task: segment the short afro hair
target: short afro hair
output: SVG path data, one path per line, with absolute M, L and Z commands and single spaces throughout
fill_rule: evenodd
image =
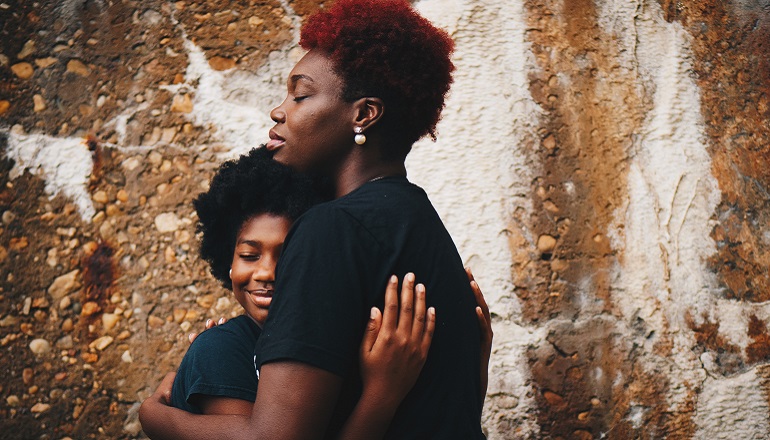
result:
M 392 155 L 403 158 L 408 154 L 412 144 L 425 135 L 436 138 L 436 129 L 452 79 L 453 65 L 450 58 L 454 45 L 450 36 L 417 13 L 406 0 L 338 0 L 327 10 L 321 10 L 309 18 L 301 30 L 300 45 L 307 50 L 319 49 L 328 55 L 345 84 L 342 99 L 349 101 L 368 96 L 381 98 L 387 109 L 378 124 L 386 138 L 406 150 L 394 151 Z
M 220 167 L 212 180 L 208 191 L 199 195 L 193 203 L 198 216 L 197 230 L 201 233 L 200 256 L 209 263 L 211 274 L 227 288 L 231 288 L 229 272 L 232 261 L 237 236 L 243 224 L 251 217 L 262 214 L 270 214 L 285 217 L 293 221 L 318 201 L 312 180 L 273 160 L 272 153 L 263 148 L 256 148 L 236 159 L 224 162 Z

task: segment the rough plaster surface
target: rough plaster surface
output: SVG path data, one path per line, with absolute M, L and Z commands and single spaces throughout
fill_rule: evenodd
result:
M 767 152 L 770 88 L 767 37 L 770 33 L 770 5 L 762 1 L 705 1 L 694 4 L 665 0 L 418 0 L 414 6 L 456 39 L 456 78 L 435 142 L 419 141 L 406 163 L 410 178 L 426 189 L 466 261 L 474 270 L 491 306 L 495 339 L 483 425 L 490 439 L 529 438 L 767 438 L 770 434 L 770 308 L 767 292 L 770 257 Z M 50 433 L 84 438 L 101 428 L 112 437 L 140 438 L 135 407 L 166 371 L 174 368 L 186 346 L 184 335 L 206 318 L 236 313 L 237 308 L 210 278 L 195 254 L 190 199 L 203 187 L 218 163 L 266 139 L 270 109 L 283 99 L 285 76 L 303 51 L 296 47 L 299 25 L 319 2 L 282 0 L 257 3 L 61 2 L 48 10 L 28 4 L 0 7 L 0 13 L 12 14 L 13 36 L 3 26 L 0 73 L 0 133 L 4 172 L 0 198 L 3 216 L 0 228 L 0 343 L 12 354 L 4 359 L 11 377 L 0 386 L 6 431 L 29 437 Z M 96 288 L 86 275 L 54 299 L 49 289 L 59 277 L 105 270 L 105 264 L 118 273 L 112 284 Z M 58 353 L 32 357 L 27 344 L 34 336 L 56 341 Z M 88 345 L 104 334 L 118 341 L 102 352 Z M 34 75 L 21 79 L 9 67 L 30 61 Z M 98 323 L 102 312 L 120 318 L 114 330 Z M 109 262 L 93 259 L 99 242 L 108 248 Z M 80 312 L 88 301 L 100 307 L 95 317 Z M 30 411 L 35 403 L 52 405 L 42 416 Z M 83 140 L 89 132 L 99 140 L 92 150 Z M 29 368 L 40 391 L 30 392 Z M 48 106 L 34 111 L 35 94 Z

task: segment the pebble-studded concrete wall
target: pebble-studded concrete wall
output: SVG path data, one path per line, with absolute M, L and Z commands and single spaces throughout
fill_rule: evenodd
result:
M 493 313 L 495 340 L 483 425 L 490 439 L 770 438 L 770 274 L 770 179 L 770 0 L 418 0 L 414 6 L 456 39 L 456 77 L 436 142 L 420 141 L 407 162 L 411 180 L 425 187 L 487 295 Z M 221 161 L 263 141 L 271 124 L 267 112 L 283 98 L 285 75 L 302 53 L 296 46 L 299 26 L 322 2 L 309 0 L 207 1 L 64 0 L 0 1 L 0 367 L 0 423 L 4 438 L 142 438 L 136 415 L 138 404 L 179 361 L 187 346 L 186 334 L 208 318 L 237 313 L 236 303 L 210 277 L 197 255 L 191 202 Z

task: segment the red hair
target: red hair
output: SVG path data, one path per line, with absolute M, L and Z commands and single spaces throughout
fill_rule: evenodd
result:
M 453 64 L 450 59 L 454 44 L 450 36 L 417 13 L 406 0 L 338 0 L 327 10 L 321 10 L 308 19 L 301 32 L 300 45 L 306 50 L 319 49 L 328 55 L 345 84 L 342 98 L 351 101 L 365 96 L 378 97 L 384 101 L 386 110 L 377 126 L 397 146 L 404 146 L 406 151 L 393 152 L 405 156 L 415 141 L 428 133 L 435 141 L 435 128 L 443 109 L 445 96 L 452 81 Z

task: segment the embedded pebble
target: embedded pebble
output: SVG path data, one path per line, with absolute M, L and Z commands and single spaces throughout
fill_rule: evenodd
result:
M 171 112 L 191 113 L 193 109 L 193 105 L 192 100 L 189 94 L 183 95 L 175 95 L 172 102 L 171 108 Z
M 11 69 L 14 74 L 21 79 L 27 79 L 31 77 L 34 73 L 34 69 L 30 63 L 24 62 L 11 65 Z
M 176 231 L 181 226 L 181 222 L 175 213 L 161 213 L 154 219 L 154 223 L 158 231 L 162 233 Z
M 60 310 L 65 310 L 70 307 L 71 303 L 71 300 L 69 296 L 65 296 L 60 300 L 59 305 Z
M 85 303 L 82 307 L 81 314 L 85 316 L 89 316 L 94 314 L 98 312 L 100 309 L 99 305 L 94 302 L 90 301 Z
M 46 353 L 50 351 L 51 347 L 49 342 L 45 339 L 39 338 L 40 339 L 35 339 L 30 342 L 29 346 L 32 352 L 38 355 Z
M 14 326 L 18 325 L 19 321 L 19 318 L 11 315 L 7 315 L 1 319 L 0 320 L 0 327 L 7 327 Z
M 72 331 L 74 327 L 74 324 L 71 318 L 66 318 L 63 323 L 62 322 L 62 327 L 61 327 L 63 331 L 68 332 Z
M 11 407 L 18 407 L 20 403 L 20 400 L 18 396 L 14 395 L 11 395 L 6 398 L 6 403 Z
M 104 313 L 102 316 L 102 323 L 105 330 L 110 330 L 114 328 L 118 322 L 120 318 L 117 314 L 109 313 Z
M 147 322 L 150 328 L 159 328 L 163 326 L 165 322 L 164 320 L 160 318 L 153 315 L 149 315 Z
M 2 222 L 7 225 L 14 221 L 16 219 L 16 215 L 13 211 L 7 210 L 3 212 L 2 217 Z
M 132 363 L 133 361 L 132 357 L 129 350 L 125 350 L 121 356 L 121 360 L 126 363 Z
M 177 323 L 181 323 L 183 321 L 187 311 L 183 309 L 175 308 L 174 307 L 173 314 L 173 321 Z
M 36 403 L 30 410 L 30 412 L 35 413 L 42 413 L 46 412 L 50 409 L 51 405 L 50 404 L 40 403 Z
M 94 201 L 98 203 L 106 203 L 110 200 L 106 192 L 102 190 L 99 190 L 94 193 L 92 197 L 93 201 Z
M 17 55 L 18 60 L 19 59 L 23 59 L 30 55 L 34 53 L 36 49 L 35 46 L 35 42 L 32 40 L 28 40 L 24 45 L 21 50 Z
M 0 115 L 1 115 L 7 112 L 7 110 L 11 107 L 11 103 L 7 100 L 0 100 Z
M 71 292 L 80 287 L 79 280 L 78 281 L 79 270 L 76 269 L 68 273 L 57 277 L 49 287 L 48 292 L 54 300 L 60 300 Z
M 32 368 L 27 367 L 29 368 L 24 368 L 22 375 L 23 383 L 28 386 L 32 384 L 32 381 L 34 377 L 34 372 Z
M 205 309 L 207 309 L 213 306 L 215 298 L 215 294 L 206 294 L 208 295 L 203 295 L 196 298 L 196 303 L 201 307 Z
M 113 337 L 109 336 L 102 336 L 89 344 L 89 348 L 94 348 L 100 351 L 102 351 L 108 347 L 114 341 Z
M 555 248 L 556 244 L 556 239 L 549 235 L 541 235 L 538 239 L 537 243 L 537 247 L 540 252 L 545 253 L 551 252 Z
M 67 350 L 73 348 L 74 346 L 73 340 L 72 336 L 68 335 L 62 337 L 56 342 L 56 346 L 59 348 Z
M 47 109 L 47 105 L 45 100 L 42 95 L 38 94 L 34 94 L 36 95 L 33 95 L 33 111 L 36 112 L 41 112 Z
M 58 59 L 53 57 L 48 57 L 44 58 L 40 58 L 35 60 L 35 63 L 39 68 L 44 69 L 54 64 L 58 61 Z
M 71 59 L 67 64 L 67 71 L 74 73 L 81 76 L 88 76 L 91 72 L 89 68 L 82 62 L 75 59 Z

